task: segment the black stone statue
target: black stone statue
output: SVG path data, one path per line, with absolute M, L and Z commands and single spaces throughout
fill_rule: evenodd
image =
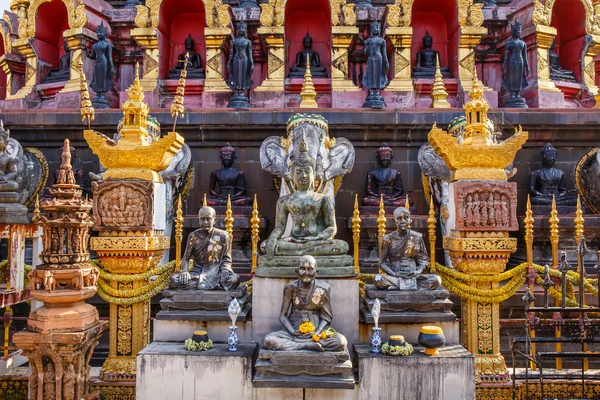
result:
M 561 67 L 559 55 L 554 51 L 556 42 L 556 38 L 555 37 L 549 50 L 549 53 L 550 77 L 553 80 L 575 82 L 577 82 L 575 77 L 573 71 L 565 69 Z
M 64 38 L 64 46 L 65 54 L 62 56 L 60 58 L 59 68 L 57 69 L 50 70 L 48 75 L 44 82 L 44 83 L 48 83 L 66 81 L 70 79 L 70 66 L 71 56 L 70 49 L 68 45 L 68 41 Z
M 252 77 L 254 70 L 254 65 L 252 55 L 252 44 L 250 40 L 246 38 L 246 24 L 243 22 L 237 22 L 237 37 L 231 41 L 230 52 L 227 65 L 228 77 L 227 83 L 234 92 L 228 104 L 228 108 L 250 108 L 248 97 L 245 95 L 245 91 L 250 88 L 253 82 Z
M 236 150 L 228 142 L 220 151 L 220 156 L 222 168 L 212 172 L 211 173 L 209 185 L 209 194 L 207 197 L 207 204 L 210 206 L 223 206 L 227 204 L 228 196 L 230 196 L 232 205 L 239 206 L 247 206 L 251 203 L 251 199 L 245 196 L 247 190 L 245 177 L 244 173 L 233 166 L 236 158 Z
M 205 72 L 202 66 L 201 55 L 194 51 L 195 46 L 195 42 L 190 33 L 184 42 L 186 51 L 178 56 L 177 65 L 169 71 L 168 79 L 178 79 L 184 66 L 186 54 L 189 53 L 188 65 L 186 70 L 188 79 L 205 79 Z
M 413 78 L 434 78 L 436 70 L 436 61 L 439 57 L 439 52 L 433 49 L 432 50 L 433 43 L 433 39 L 428 30 L 422 40 L 424 48 L 417 53 L 415 66 L 413 69 Z M 451 78 L 452 76 L 447 67 L 440 67 L 443 78 Z
M 321 66 L 320 65 L 320 56 L 318 52 L 312 50 L 313 40 L 308 31 L 303 41 L 304 50 L 297 53 L 295 66 L 291 67 L 288 77 L 291 78 L 303 78 L 306 70 L 306 61 L 308 56 L 310 64 L 310 70 L 313 78 L 327 78 L 326 68 Z
M 377 151 L 377 161 L 378 165 L 377 169 L 369 171 L 367 175 L 366 190 L 366 196 L 362 201 L 363 205 L 368 206 L 379 206 L 382 194 L 385 206 L 410 206 L 405 204 L 406 199 L 402 179 L 400 172 L 391 167 L 393 156 L 392 150 L 386 143 L 382 143 Z
M 510 93 L 510 97 L 505 106 L 511 108 L 528 108 L 524 99 L 520 96 L 520 92 L 527 86 L 526 76 L 529 75 L 529 67 L 527 59 L 527 46 L 521 39 L 521 24 L 517 19 L 511 28 L 512 38 L 505 44 L 505 54 L 502 69 L 503 88 Z
M 387 73 L 389 66 L 386 50 L 386 43 L 384 39 L 380 37 L 381 27 L 379 23 L 375 22 L 371 26 L 371 37 L 365 41 L 365 50 L 367 57 L 367 63 L 365 75 L 362 82 L 364 87 L 368 89 L 368 94 L 363 105 L 364 108 L 373 108 L 380 109 L 386 107 L 383 97 L 379 92 L 388 85 Z
M 87 57 L 91 59 L 95 60 L 93 78 L 91 86 L 97 96 L 92 101 L 95 108 L 109 108 L 110 104 L 105 95 L 113 88 L 113 77 L 114 69 L 112 57 L 112 45 L 106 41 L 107 31 L 103 23 L 97 28 L 97 32 L 98 41 L 92 46 L 91 51 L 87 49 Z
M 554 168 L 557 154 L 557 149 L 547 143 L 541 151 L 542 159 L 542 169 L 531 172 L 530 177 L 529 192 L 531 196 L 531 205 L 550 205 L 554 196 L 557 205 L 568 206 L 575 206 L 577 199 L 573 196 L 567 196 L 567 186 L 564 172 L 558 169 Z

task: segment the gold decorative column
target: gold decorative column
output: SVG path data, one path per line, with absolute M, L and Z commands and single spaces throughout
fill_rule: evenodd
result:
M 428 137 L 429 142 L 444 161 L 452 173 L 448 201 L 455 204 L 448 209 L 454 210 L 446 221 L 448 236 L 443 237 L 443 248 L 448 251 L 457 275 L 474 277 L 474 279 L 464 279 L 462 284 L 456 285 L 442 277 L 448 288 L 461 296 L 463 322 L 461 339 L 464 347 L 475 355 L 478 383 L 506 383 L 511 379 L 500 351 L 500 333 L 499 304 L 506 289 L 514 287 L 515 291 L 524 283 L 518 280 L 506 288 L 500 289 L 499 280 L 493 278 L 505 270 L 510 254 L 517 250 L 517 239 L 509 237 L 509 232 L 518 230 L 516 212 L 517 198 L 516 183 L 507 182 L 507 174 L 504 169 L 513 161 L 516 153 L 527 140 L 528 134 L 519 130 L 514 136 L 501 143 L 494 143 L 486 123 L 489 105 L 483 98 L 483 90 L 475 74 L 469 101 L 465 106 L 467 122 L 465 129 L 465 138 L 462 144 L 458 144 L 458 139 L 434 126 Z M 475 279 L 484 275 L 485 279 Z
M 27 38 L 20 38 L 13 41 L 12 45 L 25 59 L 25 74 L 23 86 L 14 94 L 7 95 L 6 100 L 23 99 L 32 92 L 37 82 L 38 68 L 38 57 L 31 43 L 32 39 L 25 37 Z
M 412 35 L 413 31 L 412 27 L 404 27 L 388 26 L 385 32 L 385 36 L 389 39 L 393 49 L 393 58 L 392 62 L 393 68 L 393 76 L 385 90 L 394 91 L 414 91 L 412 78 L 411 47 Z M 388 22 L 389 24 L 389 15 Z
M 284 91 L 285 65 L 285 51 L 284 26 L 262 26 L 258 28 L 258 35 L 265 40 L 267 46 L 268 58 L 267 73 L 267 77 L 259 86 L 255 88 L 255 92 L 265 92 L 269 91 L 280 92 Z
M 157 88 L 159 76 L 159 56 L 158 33 L 158 29 L 155 27 L 138 27 L 131 30 L 131 36 L 143 50 L 142 76 L 141 83 L 144 92 L 150 92 Z
M 79 28 L 75 28 L 69 29 L 63 32 L 64 39 L 67 40 L 71 55 L 70 78 L 60 92 L 60 93 L 64 93 L 78 91 L 80 90 L 80 80 L 79 63 L 84 61 L 84 59 L 88 57 L 83 53 L 87 50 L 86 46 L 86 42 L 91 41 L 96 41 L 98 37 L 89 35 L 94 33 L 89 30 L 81 27 Z
M 474 51 L 476 46 L 487 33 L 487 28 L 483 27 L 484 17 L 482 11 L 483 3 L 474 3 L 474 0 L 460 1 L 458 7 L 458 21 L 460 28 L 458 50 L 458 77 L 463 91 L 472 91 L 473 76 L 476 74 L 475 57 Z M 482 90 L 492 90 L 483 86 L 482 86 Z
M 204 92 L 230 92 L 231 90 L 226 83 L 224 73 L 225 60 L 223 50 L 223 44 L 231 36 L 231 29 L 228 27 L 205 27 L 206 58 L 206 74 Z
M 170 273 L 174 267 L 174 262 L 157 267 L 165 249 L 169 249 L 169 238 L 162 235 L 165 224 L 165 187 L 159 172 L 167 168 L 173 157 L 183 145 L 183 138 L 174 131 L 155 141 L 149 141 L 146 129 L 148 106 L 144 101 L 143 89 L 137 73 L 134 82 L 128 90 L 129 99 L 123 104 L 124 122 L 120 139 L 116 145 L 108 137 L 91 130 L 84 130 L 84 136 L 90 147 L 106 168 L 104 180 L 93 185 L 94 201 L 95 229 L 100 235 L 91 239 L 90 246 L 97 254 L 102 266 L 99 283 L 99 295 L 110 303 L 110 338 L 109 355 L 101 370 L 100 379 L 106 382 L 135 382 L 136 366 L 136 354 L 150 342 L 150 298 L 166 287 Z M 149 277 L 157 275 L 158 279 L 151 282 Z
M 536 53 L 537 75 L 537 86 L 539 90 L 551 92 L 561 92 L 550 78 L 549 51 L 553 41 L 557 34 L 556 28 L 537 23 L 534 14 L 535 32 Z

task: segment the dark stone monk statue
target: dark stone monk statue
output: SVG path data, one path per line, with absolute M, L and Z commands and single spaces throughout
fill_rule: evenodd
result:
M 396 232 L 385 235 L 383 239 L 379 263 L 379 268 L 386 274 L 376 274 L 374 280 L 374 284 L 378 289 L 399 290 L 436 289 L 441 286 L 441 278 L 434 274 L 422 274 L 429 264 L 429 259 L 426 246 L 420 233 L 413 231 L 409 229 L 411 221 L 409 210 L 403 207 L 399 207 L 394 212 L 394 218 L 397 228 Z
M 66 81 L 70 79 L 70 66 L 71 56 L 70 49 L 68 45 L 68 41 L 64 38 L 64 48 L 65 54 L 62 56 L 60 58 L 59 68 L 50 70 L 48 75 L 44 82 L 44 83 L 48 83 Z
M 169 71 L 168 79 L 178 79 L 184 66 L 186 54 L 189 53 L 188 65 L 186 70 L 188 79 L 205 79 L 205 72 L 202 66 L 202 60 L 200 55 L 195 50 L 195 42 L 190 33 L 184 42 L 186 51 L 179 55 L 177 61 L 177 65 Z
M 298 279 L 285 285 L 280 316 L 280 321 L 285 329 L 267 334 L 264 340 L 263 347 L 268 350 L 276 350 L 289 351 L 300 350 L 325 351 L 347 351 L 347 339 L 341 334 L 337 332 L 316 342 L 312 338 L 313 334 L 319 335 L 330 327 L 333 317 L 330 295 L 330 288 L 328 284 L 315 278 L 318 272 L 315 258 L 307 255 L 299 258 L 296 271 Z M 301 333 L 299 329 L 301 324 L 306 321 L 311 322 L 315 328 L 314 332 Z
M 505 54 L 502 69 L 503 86 L 506 91 L 510 92 L 510 99 L 506 102 L 506 107 L 523 108 L 528 108 L 525 100 L 520 96 L 520 92 L 527 87 L 527 82 L 526 77 L 530 73 L 527 58 L 527 46 L 521 39 L 521 24 L 517 19 L 511 29 L 512 38 L 505 45 Z
M 413 69 L 413 78 L 434 78 L 436 70 L 436 61 L 439 57 L 439 52 L 433 49 L 432 50 L 433 43 L 433 39 L 428 30 L 422 40 L 424 48 L 417 53 L 415 66 Z M 440 67 L 443 78 L 451 78 L 452 76 L 447 67 Z
M 554 38 L 551 46 L 549 50 L 550 78 L 554 80 L 563 81 L 576 82 L 576 79 L 572 70 L 563 69 L 560 63 L 560 59 L 559 54 L 555 52 L 556 38 Z
M 173 274 L 170 281 L 170 288 L 188 290 L 196 289 L 207 290 L 234 290 L 240 285 L 240 277 L 233 272 L 231 264 L 231 238 L 226 231 L 214 228 L 216 213 L 212 207 L 201 207 L 198 216 L 200 228 L 189 235 L 187 245 L 182 259 L 181 272 Z M 190 259 L 193 259 L 193 265 L 190 270 L 189 263 Z
M 245 177 L 244 173 L 233 166 L 236 156 L 236 150 L 228 142 L 220 151 L 220 156 L 222 168 L 212 172 L 211 173 L 209 185 L 209 194 L 207 197 L 207 204 L 211 206 L 223 206 L 227 204 L 228 196 L 230 196 L 232 205 L 239 206 L 248 206 L 251 202 L 251 198 L 245 196 L 247 190 Z
M 310 70 L 313 78 L 327 78 L 326 68 L 320 65 L 320 56 L 318 52 L 312 50 L 313 40 L 311 36 L 307 33 L 303 40 L 304 50 L 297 53 L 295 66 L 291 67 L 288 77 L 291 78 L 303 78 L 306 70 L 307 56 L 310 64 Z
M 393 156 L 392 150 L 386 143 L 382 143 L 377 151 L 377 156 L 378 168 L 370 171 L 367 175 L 366 190 L 366 196 L 362 201 L 363 205 L 368 206 L 379 206 L 381 195 L 383 195 L 384 205 L 389 206 L 405 206 L 405 199 L 402 178 L 400 172 L 391 168 Z
M 529 192 L 531 196 L 531 205 L 551 205 L 553 195 L 557 205 L 570 206 L 575 206 L 577 199 L 573 196 L 567 196 L 567 186 L 564 172 L 558 169 L 554 168 L 557 154 L 557 149 L 547 143 L 541 151 L 542 159 L 542 169 L 531 172 L 530 177 Z

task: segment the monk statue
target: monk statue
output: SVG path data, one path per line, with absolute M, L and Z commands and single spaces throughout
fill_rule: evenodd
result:
M 397 227 L 395 232 L 385 235 L 383 239 L 379 263 L 379 268 L 386 274 L 377 274 L 374 278 L 374 284 L 378 289 L 399 290 L 418 290 L 422 289 L 431 290 L 438 289 L 441 285 L 441 278 L 434 274 L 422 274 L 429 265 L 429 259 L 426 246 L 420 233 L 413 231 L 409 229 L 411 221 L 409 210 L 403 207 L 399 207 L 394 212 L 393 217 Z
M 299 350 L 326 351 L 347 351 L 347 340 L 342 334 L 335 332 L 322 338 L 320 333 L 326 333 L 333 319 L 333 315 L 330 297 L 330 288 L 328 284 L 315 278 L 318 272 L 315 258 L 307 254 L 299 258 L 296 272 L 298 279 L 287 284 L 284 289 L 281 311 L 279 320 L 285 329 L 270 333 L 264 338 L 263 347 L 268 350 L 294 351 Z M 302 333 L 300 327 L 306 320 L 314 325 L 314 331 Z M 319 340 L 315 341 L 312 335 L 319 335 Z
M 17 176 L 18 174 L 16 160 L 12 159 L 7 150 L 7 148 L 9 141 L 9 130 L 0 129 L 0 192 L 17 192 L 19 189 L 19 184 L 17 181 Z M 15 196 L 10 196 L 11 200 L 8 199 L 6 195 L 0 195 L 0 202 L 18 202 L 19 195 L 15 193 Z M 16 197 L 14 200 L 11 198 Z
M 211 206 L 223 206 L 227 205 L 228 196 L 230 196 L 232 205 L 239 206 L 248 206 L 251 202 L 251 198 L 245 196 L 247 190 L 245 177 L 244 173 L 233 166 L 236 156 L 236 149 L 228 143 L 220 149 L 220 156 L 222 168 L 212 172 L 210 176 L 209 191 L 207 198 L 207 204 Z
M 368 206 L 379 206 L 381 197 L 383 194 L 384 205 L 389 206 L 405 206 L 405 200 L 402 178 L 400 172 L 390 167 L 393 159 L 392 149 L 386 143 L 382 143 L 377 151 L 377 158 L 378 168 L 370 171 L 367 175 L 366 190 L 366 196 L 362 201 L 363 205 Z
M 521 24 L 517 19 L 512 26 L 511 31 L 512 38 L 505 45 L 505 54 L 502 69 L 502 74 L 503 86 L 506 91 L 510 92 L 510 97 L 506 104 L 506 107 L 521 108 L 528 108 L 525 100 L 520 96 L 520 92 L 527 87 L 528 83 L 526 78 L 530 71 L 527 59 L 527 47 L 524 41 L 521 40 Z
M 433 49 L 432 50 L 433 43 L 433 39 L 428 30 L 422 40 L 424 49 L 420 50 L 417 54 L 415 67 L 413 69 L 413 78 L 434 78 L 436 70 L 436 61 L 439 57 L 439 52 Z M 447 67 L 440 67 L 443 78 L 451 78 L 452 76 Z
M 216 213 L 212 207 L 202 207 L 199 211 L 198 218 L 200 228 L 189 235 L 188 240 L 181 264 L 181 272 L 173 274 L 170 281 L 170 288 L 188 290 L 196 289 L 205 290 L 235 290 L 241 282 L 239 276 L 232 271 L 231 248 L 231 238 L 226 231 L 214 228 Z M 189 261 L 193 257 L 193 267 L 189 269 Z
M 295 66 L 291 67 L 288 77 L 291 78 L 303 78 L 306 70 L 307 56 L 310 64 L 310 70 L 313 78 L 327 78 L 328 76 L 325 67 L 320 66 L 320 56 L 318 52 L 312 50 L 313 40 L 308 31 L 303 41 L 304 50 L 297 53 Z
M 113 78 L 114 68 L 112 56 L 112 45 L 106 41 L 107 31 L 103 23 L 97 29 L 97 35 L 98 41 L 92 46 L 91 50 L 88 49 L 86 53 L 88 58 L 95 60 L 93 78 L 91 86 L 97 96 L 92 101 L 95 108 L 109 108 L 110 104 L 105 94 L 113 89 Z
M 186 70 L 188 79 L 205 79 L 205 72 L 202 66 L 202 60 L 200 55 L 195 50 L 195 42 L 190 33 L 184 42 L 186 51 L 180 54 L 177 59 L 177 65 L 169 70 L 168 79 L 179 79 L 181 71 L 184 67 L 186 54 L 189 54 L 188 64 Z
M 542 169 L 531 172 L 530 175 L 529 192 L 531 196 L 531 205 L 551 205 L 553 196 L 554 196 L 557 205 L 570 206 L 575 206 L 577 199 L 573 196 L 567 196 L 567 185 L 564 172 L 558 169 L 554 168 L 557 154 L 557 150 L 548 143 L 541 149 L 542 161 Z
M 305 139 L 299 144 L 298 155 L 294 161 L 292 168 L 292 180 L 295 187 L 295 192 L 282 196 L 277 200 L 276 209 L 276 221 L 275 228 L 267 239 L 261 245 L 261 251 L 267 255 L 267 259 L 271 259 L 275 256 L 295 256 L 308 255 L 319 256 L 342 255 L 346 254 L 349 248 L 346 242 L 334 239 L 337 229 L 335 218 L 334 203 L 332 197 L 314 192 L 315 168 L 315 162 L 308 153 L 308 144 Z M 288 236 L 284 236 L 289 217 L 291 221 L 291 230 Z
M 64 39 L 64 47 L 65 54 L 60 57 L 59 64 L 59 68 L 50 70 L 48 75 L 43 83 L 48 83 L 66 81 L 70 79 L 70 68 L 71 56 L 70 49 L 68 45 L 68 40 Z
M 551 46 L 549 52 L 550 78 L 554 80 L 562 81 L 577 82 L 577 81 L 572 70 L 562 69 L 560 62 L 560 58 L 558 54 L 555 50 L 556 38 L 554 38 Z

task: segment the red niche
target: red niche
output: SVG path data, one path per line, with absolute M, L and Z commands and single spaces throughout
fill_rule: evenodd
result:
M 68 21 L 68 16 L 66 7 L 61 0 L 54 0 L 50 2 L 41 4 L 37 10 L 35 39 L 33 42 L 33 46 L 40 60 L 52 65 L 52 68 L 58 68 L 60 57 L 65 54 L 63 46 L 63 32 L 69 28 Z
M 176 65 L 178 56 L 186 51 L 184 42 L 190 33 L 195 43 L 194 50 L 202 57 L 202 66 L 206 69 L 206 58 L 204 30 L 206 25 L 204 7 L 202 2 L 195 0 L 163 0 L 160 8 L 158 29 L 159 33 L 159 77 L 166 80 L 170 69 Z
M 581 82 L 582 76 L 582 62 L 581 64 L 582 53 L 585 47 L 586 27 L 585 29 L 586 19 L 585 10 L 580 0 L 557 0 L 553 8 L 551 26 L 557 29 L 557 33 L 554 51 L 559 54 L 561 67 L 568 70 L 572 70 L 577 80 Z
M 296 57 L 297 53 L 303 50 L 303 40 L 307 33 L 312 37 L 313 41 L 312 50 L 319 53 L 321 66 L 326 68 L 329 77 L 331 73 L 331 29 L 330 8 L 327 0 L 315 0 L 311 1 L 299 0 L 288 0 L 286 4 L 285 13 L 285 39 L 288 46 L 286 57 L 286 77 L 289 72 L 290 68 L 296 64 Z
M 416 64 L 417 53 L 424 48 L 422 41 L 427 31 L 433 38 L 433 49 L 439 52 L 441 66 L 448 66 L 454 77 L 458 77 L 458 64 L 457 59 L 458 55 L 459 29 L 456 0 L 415 0 L 413 6 L 412 26 L 413 30 L 411 46 L 411 64 L 413 68 Z

